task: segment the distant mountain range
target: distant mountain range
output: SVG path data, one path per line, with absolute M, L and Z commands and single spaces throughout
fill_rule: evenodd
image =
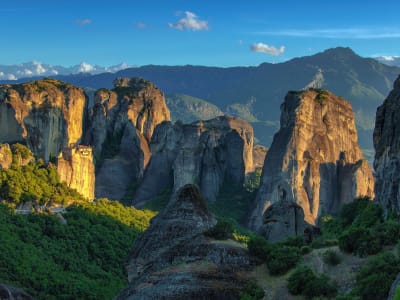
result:
M 69 75 L 53 75 L 54 78 L 87 88 L 96 89 L 102 87 L 112 88 L 112 82 L 117 77 L 141 77 L 154 82 L 166 95 L 179 94 L 189 95 L 211 103 L 224 112 L 229 112 L 246 119 L 253 124 L 256 136 L 261 143 L 268 146 L 279 124 L 280 106 L 287 92 L 291 90 L 299 90 L 311 87 L 326 89 L 349 100 L 355 113 L 360 143 L 366 154 L 372 153 L 372 132 L 374 125 L 376 108 L 381 104 L 391 89 L 394 81 L 400 73 L 400 68 L 383 64 L 374 59 L 361 57 L 348 48 L 338 47 L 310 56 L 296 58 L 286 62 L 277 64 L 265 63 L 255 67 L 233 67 L 225 68 L 185 65 L 187 66 L 163 66 L 151 65 L 124 69 L 113 73 L 90 74 L 84 73 Z M 26 82 L 33 78 L 24 78 L 13 81 L 0 81 L 4 83 Z M 35 78 L 44 77 L 43 74 Z
M 35 61 L 31 61 L 33 62 L 29 62 L 13 65 L 0 65 L 0 80 L 17 80 L 21 78 L 28 78 L 40 76 L 44 76 L 67 75 L 83 73 L 97 74 L 101 73 L 110 72 L 112 73 L 131 67 L 125 63 L 109 67 L 105 67 L 96 65 L 94 66 L 90 64 L 83 62 L 77 65 L 71 67 L 55 66 L 49 64 L 45 64 Z

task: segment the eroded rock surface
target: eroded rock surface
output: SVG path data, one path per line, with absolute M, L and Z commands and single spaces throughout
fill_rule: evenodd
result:
M 37 156 L 47 160 L 52 156 L 56 157 L 63 147 L 66 147 L 72 144 L 77 144 L 81 141 L 87 104 L 87 98 L 82 89 L 60 81 L 51 79 L 44 79 L 23 84 L 5 85 L 0 86 L 0 136 L 0 142 L 12 143 L 17 142 L 24 142 L 33 152 Z
M 0 169 L 7 169 L 11 166 L 12 160 L 12 153 L 9 144 L 0 144 Z
M 66 183 L 68 187 L 75 189 L 84 197 L 90 200 L 94 200 L 95 176 L 95 169 L 93 159 L 92 148 L 87 146 L 77 146 L 73 147 L 67 147 L 63 149 L 58 158 L 57 165 L 57 171 L 60 181 Z
M 320 216 L 324 214 L 337 214 L 340 204 L 352 202 L 355 197 L 362 196 L 374 197 L 374 181 L 371 169 L 364 159 L 357 141 L 357 134 L 354 122 L 354 115 L 350 104 L 345 100 L 326 91 L 312 89 L 301 92 L 289 92 L 281 106 L 281 128 L 276 134 L 265 161 L 260 187 L 249 223 L 250 228 L 257 230 L 263 226 L 263 214 L 267 212 L 270 206 L 283 201 L 301 207 L 306 223 L 313 225 L 317 223 Z M 280 226 L 287 226 L 284 221 Z
M 394 87 L 382 105 L 377 110 L 375 128 L 373 138 L 375 150 L 375 156 L 374 165 L 376 181 L 375 191 L 376 195 L 376 200 L 382 204 L 386 211 L 393 210 L 400 213 L 400 191 L 399 187 L 400 181 L 400 77 L 394 82 Z
M 221 186 L 225 182 L 242 185 L 245 174 L 253 170 L 253 130 L 250 124 L 240 119 L 227 116 L 223 116 L 206 121 L 200 121 L 188 124 L 165 122 L 156 128 L 151 143 L 152 157 L 141 184 L 134 197 L 133 205 L 140 206 L 147 201 L 152 199 L 160 192 L 168 186 L 173 186 L 174 193 L 185 184 L 192 183 L 199 185 L 202 194 L 207 201 L 215 201 Z
M 233 241 L 216 241 L 204 235 L 206 231 L 213 227 L 217 222 L 215 218 L 208 210 L 198 188 L 194 185 L 186 185 L 181 188 L 163 211 L 153 219 L 149 228 L 135 243 L 128 265 L 128 273 L 129 287 L 120 293 L 116 299 L 163 299 L 167 300 L 194 299 L 238 299 L 243 283 L 239 273 L 249 269 L 253 262 L 249 256 L 246 248 Z
M 101 89 L 96 92 L 94 98 L 94 105 L 90 112 L 89 124 L 85 140 L 86 144 L 92 145 L 99 167 L 97 172 L 96 189 L 96 196 L 114 199 L 121 199 L 125 194 L 127 190 L 137 179 L 141 177 L 150 157 L 150 149 L 148 145 L 155 127 L 160 123 L 166 120 L 170 120 L 170 115 L 163 93 L 150 82 L 139 78 L 117 78 L 114 83 L 114 90 Z

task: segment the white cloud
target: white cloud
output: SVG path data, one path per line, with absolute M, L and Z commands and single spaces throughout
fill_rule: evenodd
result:
M 400 38 L 400 28 L 366 28 L 350 27 L 348 28 L 338 28 L 316 29 L 290 29 L 271 31 L 256 32 L 256 34 L 277 36 L 302 37 L 313 37 L 317 38 L 338 39 L 373 39 L 396 38 Z
M 75 23 L 79 25 L 88 25 L 92 23 L 92 20 L 90 19 L 79 19 L 75 20 Z
M 179 30 L 199 31 L 202 30 L 209 30 L 208 22 L 198 19 L 198 16 L 191 12 L 187 11 L 183 14 L 186 16 L 180 19 L 179 19 L 177 23 L 168 23 L 168 27 Z
M 269 45 L 262 43 L 257 43 L 250 46 L 251 51 L 256 52 L 274 55 L 276 56 L 284 53 L 285 49 L 285 46 L 281 46 L 278 48 L 277 48 L 274 46 Z

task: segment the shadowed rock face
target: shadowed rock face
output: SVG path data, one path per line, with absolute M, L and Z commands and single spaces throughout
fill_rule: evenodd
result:
M 171 122 L 165 122 L 158 126 L 154 133 L 151 144 L 152 157 L 141 184 L 134 197 L 134 206 L 140 206 L 152 199 L 160 192 L 168 186 L 173 186 L 174 193 L 185 184 L 192 183 L 199 185 L 202 194 L 207 201 L 215 201 L 220 188 L 224 182 L 243 184 L 245 173 L 252 171 L 253 167 L 253 130 L 250 124 L 240 119 L 227 116 L 223 116 L 206 121 L 200 121 L 185 125 L 178 122 L 173 125 Z
M 0 284 L 0 299 L 5 300 L 33 300 L 34 298 L 23 290 L 12 286 L 1 283 Z
M 198 188 L 194 185 L 186 185 L 178 191 L 176 195 L 162 212 L 153 219 L 149 228 L 135 243 L 128 265 L 128 273 L 129 287 L 120 293 L 116 299 L 233 299 L 239 299 L 240 289 L 243 283 L 239 278 L 238 273 L 248 269 L 252 263 L 248 255 L 246 248 L 232 242 L 216 241 L 203 234 L 217 223 L 215 217 L 208 211 L 204 200 L 201 196 Z
M 304 219 L 308 223 L 314 225 L 322 214 L 335 214 L 341 204 L 350 202 L 357 196 L 365 196 L 373 197 L 374 183 L 372 173 L 368 164 L 363 158 L 358 142 L 351 105 L 345 100 L 326 91 L 314 90 L 309 90 L 302 92 L 289 92 L 281 106 L 281 128 L 275 135 L 264 164 L 260 188 L 256 200 L 249 222 L 249 227 L 255 230 L 260 229 L 263 224 L 263 215 L 270 206 L 283 201 L 301 207 Z M 282 225 L 287 222 L 295 224 L 287 219 Z
M 23 84 L 9 85 L 0 85 L 0 129 L 0 142 L 25 142 L 35 155 L 47 160 L 52 156 L 57 156 L 61 149 L 72 144 L 76 144 L 80 142 L 83 134 L 83 127 L 87 105 L 87 98 L 82 89 L 60 81 L 51 79 L 44 79 Z
M 104 159 L 97 172 L 96 185 L 96 197 L 108 197 L 114 199 L 121 199 L 125 194 L 129 186 L 142 176 L 150 157 L 150 150 L 148 145 L 155 127 L 160 123 L 166 120 L 170 120 L 170 115 L 162 92 L 150 82 L 139 78 L 119 78 L 114 81 L 114 90 L 101 89 L 96 92 L 94 98 L 94 105 L 90 112 L 89 124 L 85 140 L 86 144 L 92 145 L 95 157 Z
M 400 77 L 394 82 L 394 87 L 382 105 L 377 110 L 375 128 L 373 138 L 375 150 L 376 151 L 374 163 L 376 182 L 375 190 L 376 198 L 383 206 L 387 210 L 393 210 L 400 213 L 400 191 L 399 187 L 400 181 Z

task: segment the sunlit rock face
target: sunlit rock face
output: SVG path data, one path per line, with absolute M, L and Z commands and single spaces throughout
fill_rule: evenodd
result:
M 60 181 L 66 183 L 68 187 L 75 189 L 88 200 L 94 200 L 95 178 L 95 169 L 93 159 L 92 148 L 87 146 L 76 146 L 74 147 L 67 147 L 63 149 L 57 160 L 57 171 Z
M 269 211 L 267 218 L 263 220 L 263 216 L 269 209 L 273 211 L 282 211 L 272 206 L 281 206 L 285 202 L 289 208 L 291 203 L 301 208 L 305 223 L 313 225 L 317 224 L 319 216 L 326 214 L 336 214 L 341 204 L 348 203 L 358 196 L 365 196 L 374 197 L 374 181 L 371 169 L 364 159 L 360 148 L 358 144 L 353 112 L 349 102 L 326 91 L 312 89 L 305 91 L 288 93 L 281 107 L 280 129 L 275 135 L 264 164 L 260 188 L 249 221 L 249 227 L 255 230 L 268 225 L 268 220 L 276 220 Z M 282 221 L 280 225 L 272 224 L 274 228 L 281 226 L 291 226 L 299 223 L 290 219 L 294 214 L 288 214 L 288 220 Z M 294 232 L 294 230 L 285 228 L 282 232 Z M 284 234 L 274 239 L 284 238 Z
M 52 157 L 56 157 L 63 147 L 80 143 L 83 135 L 83 127 L 87 106 L 87 98 L 82 89 L 60 81 L 51 79 L 45 79 L 22 84 L 8 85 L 0 85 L 0 142 L 12 143 L 15 142 L 24 142 L 33 152 L 37 156 L 47 160 Z
M 255 262 L 248 254 L 247 248 L 233 241 L 217 241 L 207 236 L 206 232 L 215 226 L 217 222 L 214 215 L 209 212 L 197 186 L 189 184 L 182 187 L 171 200 L 165 209 L 152 219 L 150 227 L 136 240 L 127 265 L 129 286 L 115 298 L 120 300 L 125 299 L 135 300 L 148 299 L 182 300 L 191 299 L 239 299 L 241 290 L 244 284 L 244 272 L 248 272 Z
M 246 174 L 253 170 L 253 129 L 251 125 L 241 119 L 227 116 L 223 116 L 205 121 L 200 121 L 188 124 L 165 122 L 158 126 L 155 131 L 151 143 L 152 157 L 141 184 L 134 197 L 133 205 L 140 206 L 152 199 L 160 192 L 168 186 L 173 186 L 173 193 L 186 184 L 193 183 L 199 186 L 202 194 L 207 201 L 211 202 L 215 201 L 221 186 L 226 183 L 242 185 Z
M 394 82 L 394 87 L 382 105 L 377 110 L 375 128 L 373 138 L 375 150 L 376 150 L 374 164 L 376 180 L 375 192 L 377 201 L 381 203 L 387 212 L 392 209 L 398 213 L 400 212 L 400 191 L 399 187 L 400 183 L 400 77 Z
M 9 144 L 0 144 L 0 169 L 8 169 L 10 166 L 12 162 L 12 153 Z
M 170 120 L 170 113 L 167 107 L 163 93 L 149 81 L 139 78 L 117 78 L 114 83 L 114 90 L 101 89 L 96 92 L 94 98 L 94 106 L 90 109 L 88 126 L 85 139 L 85 143 L 93 146 L 93 151 L 99 167 L 97 171 L 96 184 L 96 196 L 117 199 L 123 198 L 129 187 L 142 177 L 151 155 L 148 143 L 156 126 L 164 121 Z

